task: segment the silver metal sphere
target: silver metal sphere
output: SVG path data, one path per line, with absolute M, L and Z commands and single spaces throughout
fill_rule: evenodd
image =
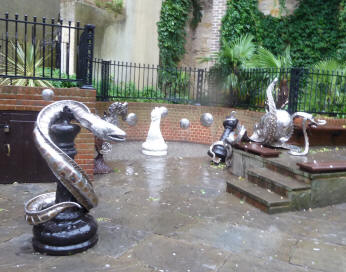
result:
M 129 113 L 126 118 L 126 123 L 130 126 L 135 126 L 137 122 L 137 117 L 135 113 Z
M 190 121 L 188 119 L 184 118 L 183 117 L 180 121 L 180 127 L 183 129 L 188 129 L 190 125 Z
M 54 91 L 50 89 L 44 89 L 41 94 L 43 99 L 46 101 L 51 101 L 53 99 L 54 95 Z
M 168 109 L 165 107 L 161 107 L 162 111 L 161 118 L 163 118 L 167 116 L 168 114 Z
M 112 151 L 112 147 L 111 143 L 107 142 L 104 142 L 102 145 L 102 149 L 100 151 L 101 154 L 105 154 L 110 152 Z
M 214 119 L 213 121 L 213 117 L 212 114 L 208 113 L 203 113 L 200 119 L 201 124 L 206 127 L 210 127 L 213 123 Z

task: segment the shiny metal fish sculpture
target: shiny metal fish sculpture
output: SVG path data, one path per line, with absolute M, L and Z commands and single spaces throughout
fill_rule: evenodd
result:
M 249 140 L 267 145 L 273 147 L 288 149 L 290 154 L 298 156 L 307 155 L 309 147 L 309 143 L 308 138 L 306 132 L 306 121 L 309 120 L 311 126 L 325 125 L 327 121 L 323 120 L 315 120 L 312 115 L 304 112 L 297 112 L 291 115 L 285 110 L 277 109 L 275 103 L 272 92 L 273 92 L 275 85 L 278 81 L 276 77 L 273 82 L 269 85 L 266 91 L 268 111 L 261 117 L 260 122 L 255 124 L 253 135 L 249 136 Z M 297 147 L 286 143 L 292 135 L 294 127 L 293 120 L 297 117 L 303 117 L 303 130 L 305 141 L 305 147 L 303 152 L 299 152 Z
M 114 125 L 107 122 L 96 115 L 92 114 L 87 106 L 80 102 L 69 100 L 63 100 L 51 104 L 42 109 L 38 115 L 34 131 L 34 137 L 35 143 L 39 151 L 48 164 L 53 173 L 62 184 L 75 198 L 78 202 L 67 202 L 55 203 L 55 192 L 40 195 L 30 200 L 25 203 L 25 218 L 28 223 L 32 225 L 40 224 L 50 220 L 56 216 L 65 209 L 73 207 L 84 208 L 88 211 L 98 205 L 98 199 L 91 183 L 86 174 L 78 164 L 54 144 L 49 134 L 49 130 L 51 126 L 59 117 L 61 111 L 66 107 L 70 110 L 74 118 L 84 127 L 91 131 L 95 136 L 108 141 L 124 141 L 126 137 L 126 133 Z

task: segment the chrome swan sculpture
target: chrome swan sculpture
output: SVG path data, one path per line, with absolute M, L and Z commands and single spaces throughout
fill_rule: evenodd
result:
M 74 118 L 84 127 L 91 131 L 96 137 L 109 141 L 125 141 L 126 133 L 114 125 L 91 113 L 88 107 L 82 103 L 70 100 L 63 100 L 51 104 L 42 109 L 38 115 L 34 131 L 34 137 L 35 143 L 39 151 L 56 177 L 63 185 L 75 198 L 79 202 L 67 202 L 55 203 L 55 192 L 39 195 L 30 200 L 25 203 L 25 218 L 28 223 L 32 225 L 40 224 L 50 220 L 67 208 L 74 207 L 82 208 L 89 210 L 98 205 L 98 199 L 91 183 L 85 172 L 79 167 L 77 163 L 61 150 L 52 140 L 49 134 L 50 127 L 59 117 L 59 113 L 67 106 L 72 113 Z
M 278 80 L 276 77 L 273 82 L 268 87 L 266 91 L 268 111 L 261 117 L 260 122 L 255 124 L 254 129 L 254 133 L 249 138 L 249 140 L 263 144 L 268 146 L 289 149 L 289 154 L 298 156 L 307 155 L 309 148 L 309 142 L 306 131 L 306 123 L 309 119 L 311 126 L 326 125 L 326 120 L 315 120 L 312 115 L 304 112 L 297 112 L 291 115 L 286 111 L 281 109 L 277 109 L 275 103 L 272 92 Z M 304 151 L 301 152 L 297 151 L 297 147 L 286 143 L 293 133 L 293 120 L 297 117 L 303 117 L 303 129 L 305 144 Z

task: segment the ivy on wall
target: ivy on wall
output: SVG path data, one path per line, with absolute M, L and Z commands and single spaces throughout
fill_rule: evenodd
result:
M 221 36 L 227 41 L 232 41 L 243 34 L 249 33 L 253 34 L 257 43 L 265 47 L 276 55 L 282 53 L 289 44 L 291 48 L 291 55 L 294 66 L 306 66 L 326 58 L 340 58 L 338 59 L 345 62 L 341 58 L 345 58 L 345 18 L 344 6 L 345 0 L 329 0 L 327 5 L 325 0 L 300 0 L 299 6 L 294 14 L 286 17 L 276 18 L 262 14 L 258 9 L 258 0 L 229 0 L 226 14 L 222 22 Z
M 160 53 L 160 65 L 164 67 L 176 67 L 178 62 L 181 60 L 185 52 L 185 40 L 186 34 L 185 27 L 189 19 L 189 15 L 193 10 L 193 16 L 190 24 L 192 28 L 196 28 L 202 17 L 201 8 L 199 0 L 165 0 L 162 4 L 160 16 L 160 20 L 158 23 L 158 38 Z

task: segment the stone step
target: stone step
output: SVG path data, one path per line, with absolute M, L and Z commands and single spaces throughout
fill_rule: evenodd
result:
M 247 202 L 260 209 L 268 213 L 274 213 L 283 212 L 291 210 L 291 202 L 287 197 L 281 196 L 267 189 L 261 187 L 244 179 L 241 180 L 236 178 L 232 178 L 231 180 L 227 181 L 227 192 L 231 193 L 238 197 L 243 199 Z
M 279 156 L 281 152 L 275 149 L 266 147 L 261 144 L 253 142 L 248 142 L 250 143 L 245 142 L 241 142 L 236 144 L 235 143 L 235 148 L 237 148 L 253 154 L 259 155 L 259 156 L 267 158 L 272 157 L 277 157 Z
M 288 193 L 294 191 L 299 191 L 306 190 L 310 189 L 311 185 L 297 180 L 289 176 L 281 174 L 275 171 L 265 168 L 252 168 L 247 171 L 249 181 L 258 185 L 264 188 L 269 189 L 282 196 L 288 196 Z
M 297 165 L 304 171 L 306 171 L 312 173 L 326 173 L 343 171 L 344 173 L 346 170 L 346 162 L 344 161 L 327 161 L 329 162 L 323 161 L 325 162 L 315 162 L 297 163 Z

